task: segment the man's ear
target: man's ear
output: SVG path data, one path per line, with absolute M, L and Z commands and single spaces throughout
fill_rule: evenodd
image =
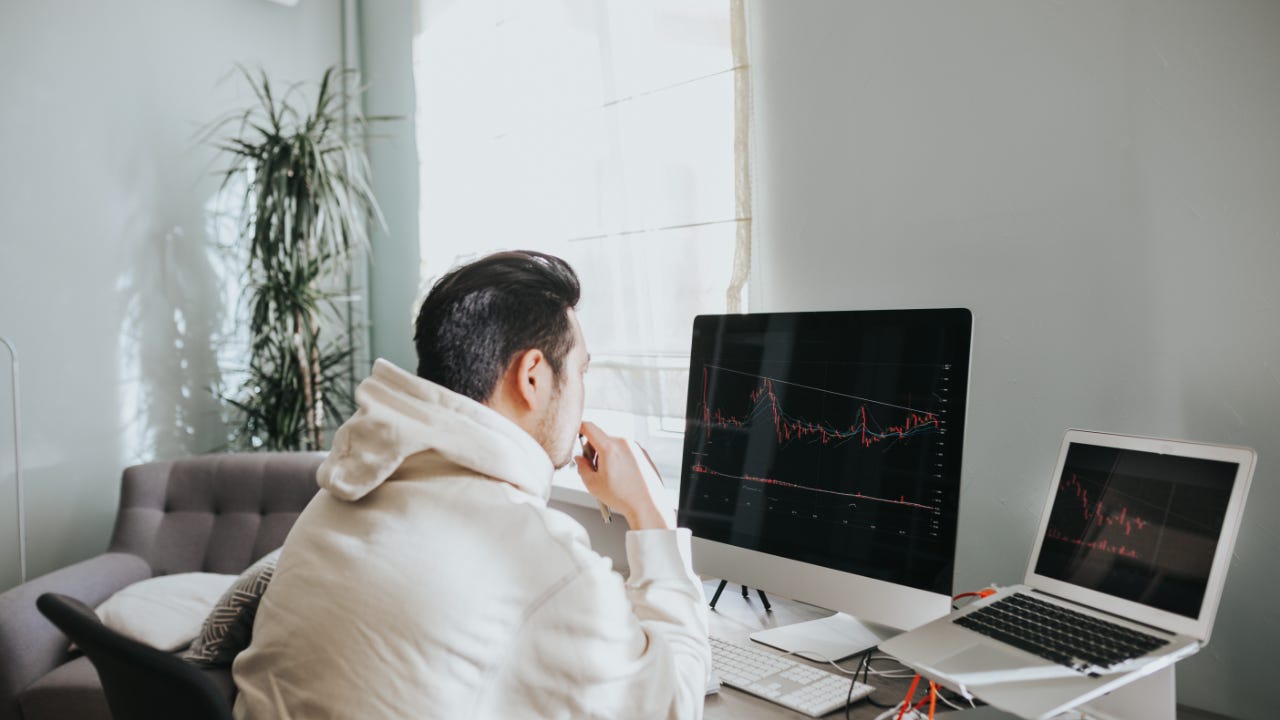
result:
M 512 378 L 514 395 L 524 410 L 534 410 L 539 409 L 546 392 L 550 390 L 551 374 L 549 362 L 540 349 L 529 349 L 517 357 L 513 364 Z

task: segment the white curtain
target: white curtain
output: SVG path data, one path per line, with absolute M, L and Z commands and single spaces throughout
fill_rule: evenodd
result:
M 691 325 L 694 314 L 741 311 L 750 261 L 749 85 L 742 0 L 466 0 L 421 0 L 414 50 L 421 199 L 421 250 L 424 287 L 456 263 L 499 249 L 531 248 L 559 255 L 574 265 L 584 284 L 579 314 L 593 359 L 588 391 L 588 407 L 654 418 L 683 419 Z

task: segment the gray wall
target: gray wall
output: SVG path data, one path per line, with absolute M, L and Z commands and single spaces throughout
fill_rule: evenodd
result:
M 304 0 L 292 9 L 260 0 L 4 0 L 0 10 L 0 210 L 0 333 L 15 340 L 21 354 L 25 476 L 29 538 L 29 575 L 34 576 L 103 550 L 117 503 L 120 471 L 128 463 L 210 450 L 225 441 L 216 408 L 207 389 L 215 377 L 211 340 L 228 312 L 217 281 L 220 256 L 209 251 L 209 218 L 205 206 L 216 190 L 214 153 L 197 141 L 198 128 L 253 99 L 232 71 L 235 63 L 265 68 L 277 81 L 312 80 L 342 57 L 340 0 Z M 8 357 L 0 355 L 0 590 L 17 582 Z
M 958 3 L 907 1 L 786 3 L 757 0 L 749 5 L 757 124 L 755 310 L 953 306 L 971 307 L 975 323 L 956 588 L 1020 581 L 1063 430 L 1076 427 L 1249 445 L 1261 457 L 1211 645 L 1178 668 L 1180 702 L 1239 717 L 1274 717 L 1269 687 L 1280 630 L 1277 574 L 1280 428 L 1280 201 L 1280 3 L 1194 0 L 1039 2 L 980 0 Z

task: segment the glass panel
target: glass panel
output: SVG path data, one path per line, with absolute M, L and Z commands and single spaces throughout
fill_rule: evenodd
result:
M 415 41 L 421 205 L 422 275 L 428 283 L 453 265 L 502 248 L 533 248 L 565 257 L 580 274 L 584 286 L 580 317 L 597 366 L 590 375 L 590 405 L 658 416 L 682 417 L 692 317 L 699 313 L 724 312 L 735 244 L 733 74 L 728 0 L 597 1 L 470 0 L 424 11 L 423 30 Z
M 645 356 L 652 354 L 688 357 L 693 316 L 700 313 L 724 312 L 726 289 L 732 267 L 735 233 L 734 222 L 625 236 L 594 242 L 567 243 L 560 249 L 563 256 L 582 274 L 583 296 L 579 314 L 592 354 Z

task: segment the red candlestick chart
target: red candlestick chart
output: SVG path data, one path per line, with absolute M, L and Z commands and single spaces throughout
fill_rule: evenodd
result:
M 769 427 L 778 448 L 808 447 L 803 452 L 810 457 L 817 450 L 842 448 L 869 451 L 888 449 L 924 436 L 940 436 L 946 432 L 942 412 L 910 407 L 707 364 L 703 370 L 703 388 L 700 415 L 705 439 L 710 442 L 720 433 L 761 432 L 756 428 Z M 858 490 L 855 478 L 847 483 L 851 487 L 823 488 L 795 480 L 714 469 L 705 462 L 696 462 L 691 469 L 696 474 L 756 484 L 807 491 L 828 496 L 840 496 L 855 504 L 861 501 L 906 508 L 937 511 L 936 505 L 910 499 L 904 494 L 871 494 Z M 708 397 L 712 371 L 733 375 L 746 391 L 739 394 L 736 412 L 713 406 Z M 799 394 L 808 395 L 807 407 L 814 408 L 814 396 L 823 396 L 821 402 L 852 421 L 845 423 L 821 422 L 788 412 L 784 398 Z
M 1049 525 L 1046 538 L 1135 559 L 1141 558 L 1139 547 L 1145 544 L 1144 532 L 1151 524 L 1126 505 L 1113 502 L 1110 498 L 1104 503 L 1102 490 L 1091 492 L 1085 481 L 1073 473 L 1059 484 L 1056 504 L 1065 503 L 1061 514 L 1056 507 L 1053 519 L 1060 521 Z
M 750 393 L 751 407 L 745 414 L 738 416 L 727 414 L 718 409 L 712 410 L 707 401 L 708 368 L 731 372 L 739 372 L 709 365 L 704 370 L 702 412 L 703 422 L 708 439 L 716 429 L 743 428 L 752 423 L 763 420 L 772 424 L 779 444 L 794 440 L 808 440 L 826 445 L 842 443 L 854 440 L 866 448 L 888 441 L 904 439 L 926 433 L 934 433 L 942 430 L 942 420 L 936 413 L 819 389 L 757 375 L 760 384 Z M 845 427 L 836 427 L 795 417 L 785 412 L 774 388 L 775 383 L 790 384 L 844 398 L 850 398 L 859 404 L 854 414 L 855 422 Z M 895 410 L 902 418 L 896 422 L 880 423 L 868 411 L 868 404 Z

